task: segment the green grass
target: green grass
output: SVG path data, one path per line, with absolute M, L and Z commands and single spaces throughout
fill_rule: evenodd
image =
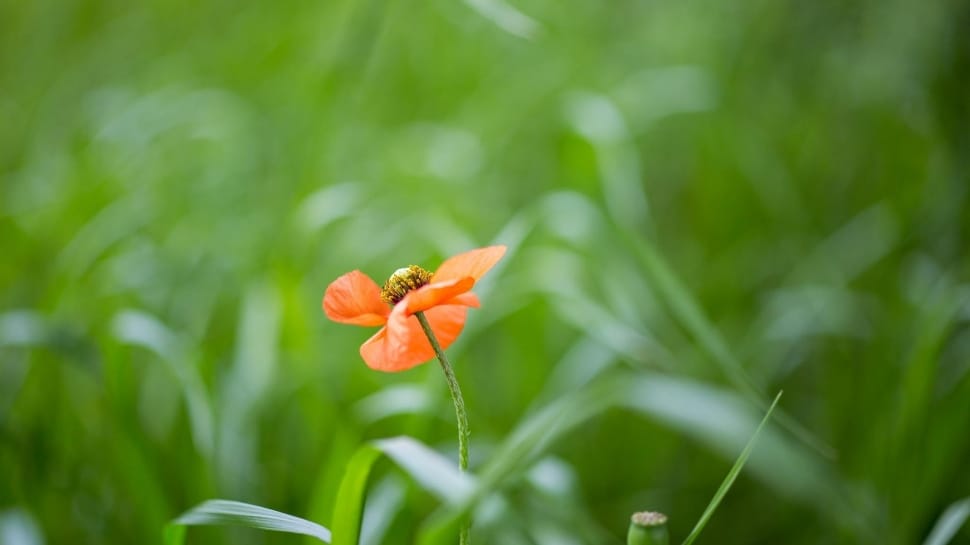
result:
M 409 3 L 287 1 L 273 4 L 0 0 L 0 525 L 0 541 L 23 534 L 29 543 L 161 543 L 166 524 L 208 499 L 223 498 L 298 516 L 333 530 L 335 539 L 392 545 L 452 541 L 456 522 L 472 514 L 474 543 L 622 544 L 631 512 L 663 511 L 674 540 L 688 535 L 779 390 L 786 396 L 696 543 L 956 544 L 969 540 L 964 501 L 970 494 L 970 227 L 969 50 L 963 36 L 970 14 L 963 2 L 657 3 L 588 4 L 537 0 Z M 509 253 L 475 290 L 484 302 L 449 353 L 466 399 L 471 429 L 471 483 L 454 489 L 421 476 L 455 456 L 455 429 L 446 386 L 435 364 L 388 376 L 366 369 L 356 350 L 372 332 L 328 322 L 319 308 L 324 288 L 337 276 L 357 267 L 379 280 L 411 262 L 433 270 L 448 255 L 492 243 L 508 244 Z M 184 543 L 300 543 L 305 537 L 246 529 L 190 527 Z

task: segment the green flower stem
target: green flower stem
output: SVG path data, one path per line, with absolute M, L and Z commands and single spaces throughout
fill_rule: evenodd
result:
M 459 451 L 459 469 L 464 473 L 468 467 L 468 447 L 469 429 L 464 401 L 458 382 L 451 365 L 447 358 L 423 312 L 416 312 L 415 314 L 435 352 L 446 379 L 454 405 L 458 427 Z M 469 541 L 469 530 L 467 524 L 463 524 L 460 531 L 460 545 L 467 545 Z
M 631 517 L 631 521 L 628 533 L 627 545 L 669 545 L 669 540 L 667 526 L 667 517 L 661 513 L 653 512 L 638 512 Z

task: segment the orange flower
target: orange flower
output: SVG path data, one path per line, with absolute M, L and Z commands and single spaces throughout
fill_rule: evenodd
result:
M 476 295 L 470 291 L 474 285 L 505 254 L 506 246 L 492 246 L 463 253 L 447 259 L 434 274 L 414 265 L 397 271 L 389 278 L 382 289 L 370 278 L 359 270 L 354 270 L 338 278 L 328 286 L 323 299 L 323 309 L 328 318 L 337 322 L 363 326 L 384 326 L 361 346 L 360 353 L 366 364 L 373 369 L 388 372 L 404 371 L 433 358 L 435 353 L 414 313 L 423 312 L 442 348 L 446 348 L 458 337 L 464 326 L 467 307 L 478 307 L 480 303 Z

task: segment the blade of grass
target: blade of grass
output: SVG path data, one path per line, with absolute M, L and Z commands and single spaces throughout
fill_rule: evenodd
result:
M 407 486 L 404 479 L 398 475 L 393 474 L 385 477 L 373 487 L 365 503 L 362 522 L 361 534 L 359 540 L 359 545 L 378 545 L 392 539 L 387 536 L 396 516 L 402 509 L 406 500 L 406 490 Z
M 325 543 L 331 543 L 331 532 L 327 528 L 307 520 L 267 508 L 236 501 L 216 499 L 207 501 L 189 510 L 170 523 L 165 530 L 164 539 L 165 545 L 182 545 L 185 534 L 185 526 L 196 525 L 228 525 L 304 535 L 314 537 Z
M 194 446 L 208 459 L 213 453 L 215 419 L 211 401 L 197 367 L 192 363 L 196 356 L 196 352 L 185 339 L 178 335 L 159 319 L 148 313 L 132 309 L 118 311 L 112 322 L 113 333 L 118 342 L 142 347 L 156 354 L 178 381 L 183 394 L 190 421 Z
M 485 18 L 491 21 L 504 31 L 524 39 L 533 39 L 541 32 L 541 26 L 534 20 L 503 0 L 465 0 L 465 2 Z
M 346 475 L 346 470 L 351 460 L 363 441 L 358 429 L 345 422 L 334 423 L 328 432 L 330 436 L 329 459 L 320 469 L 321 473 L 316 478 L 313 484 L 306 512 L 308 519 L 329 522 L 329 527 L 336 533 L 332 518 L 336 509 L 336 502 L 340 486 Z M 303 540 L 308 543 L 310 539 Z
M 182 525 L 177 525 L 171 523 L 165 526 L 163 534 L 163 541 L 164 545 L 183 545 L 186 532 L 186 527 Z
M 370 444 L 365 444 L 356 451 L 348 464 L 339 488 L 333 516 L 331 523 L 334 533 L 333 545 L 357 545 L 359 538 L 367 482 L 372 468 L 382 452 Z
M 456 464 L 416 439 L 402 436 L 372 442 L 361 446 L 351 459 L 339 489 L 332 523 L 334 539 L 333 545 L 357 545 L 359 540 L 367 483 L 373 465 L 384 455 L 393 461 L 408 474 L 422 487 L 443 501 L 454 501 L 467 494 L 474 488 L 474 480 L 466 473 L 459 473 Z
M 779 391 L 759 425 L 727 475 L 707 507 L 682 545 L 691 545 L 706 525 L 724 497 L 732 486 L 738 475 L 750 456 L 759 434 L 769 419 L 783 393 Z
M 631 249 L 645 271 L 649 274 L 658 294 L 663 298 L 672 313 L 719 367 L 728 379 L 753 402 L 757 403 L 760 408 L 764 409 L 766 404 L 764 398 L 750 378 L 747 372 L 731 351 L 728 344 L 720 333 L 707 317 L 699 304 L 690 293 L 658 251 L 646 242 L 624 233 L 623 240 Z M 835 449 L 821 440 L 793 418 L 781 411 L 777 418 L 781 424 L 804 442 L 827 458 L 834 459 L 836 454 Z
M 948 544 L 964 524 L 970 515 L 970 496 L 950 505 L 940 517 L 923 545 L 944 545 Z

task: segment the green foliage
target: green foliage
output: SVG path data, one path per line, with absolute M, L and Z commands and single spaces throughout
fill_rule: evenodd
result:
M 165 524 L 209 498 L 229 498 L 300 515 L 334 530 L 334 540 L 389 545 L 448 541 L 457 522 L 472 515 L 474 543 L 621 544 L 630 512 L 655 509 L 668 515 L 671 536 L 686 536 L 779 389 L 787 394 L 698 543 L 960 543 L 970 539 L 963 500 L 970 494 L 970 311 L 970 138 L 968 8 L 965 2 L 645 2 L 610 5 L 539 0 L 231 3 L 0 0 L 0 496 L 0 542 L 15 534 L 30 543 L 157 543 Z M 329 281 L 355 267 L 380 280 L 411 262 L 432 270 L 449 254 L 494 242 L 508 244 L 509 254 L 475 289 L 483 302 L 449 352 L 469 409 L 472 472 L 464 485 L 442 487 L 422 474 L 455 452 L 453 413 L 439 369 L 432 364 L 389 376 L 366 369 L 356 350 L 373 331 L 326 322 L 319 303 Z M 312 537 L 193 526 L 185 543 L 294 543 Z

